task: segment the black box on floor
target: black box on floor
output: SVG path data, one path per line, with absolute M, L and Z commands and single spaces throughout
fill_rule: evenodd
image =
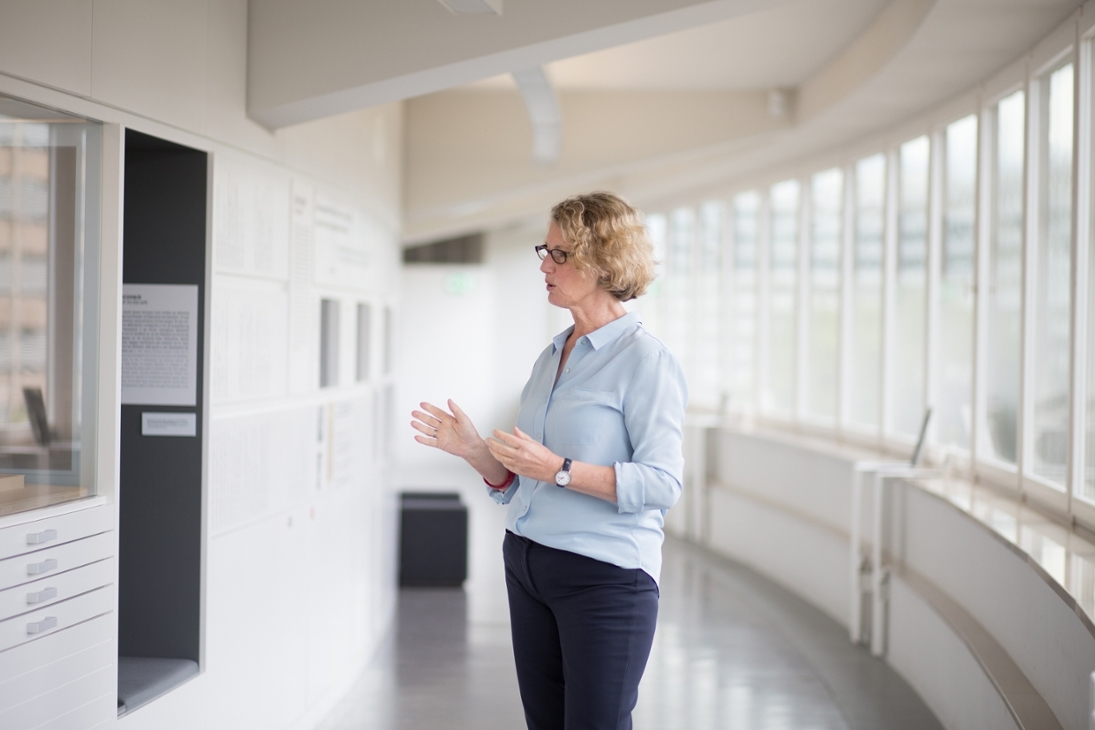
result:
M 467 576 L 467 547 L 468 517 L 466 505 L 461 504 L 459 493 L 439 492 L 404 492 L 401 496 L 400 585 L 422 587 L 460 587 Z

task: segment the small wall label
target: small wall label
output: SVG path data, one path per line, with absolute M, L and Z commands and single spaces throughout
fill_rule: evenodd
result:
M 196 413 L 143 412 L 142 417 L 142 436 L 177 436 L 192 437 L 196 436 Z

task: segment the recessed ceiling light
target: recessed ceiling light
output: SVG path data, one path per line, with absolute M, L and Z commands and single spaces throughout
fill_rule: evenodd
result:
M 439 0 L 443 5 L 455 13 L 466 14 L 478 14 L 491 13 L 497 15 L 502 15 L 502 4 L 503 0 Z

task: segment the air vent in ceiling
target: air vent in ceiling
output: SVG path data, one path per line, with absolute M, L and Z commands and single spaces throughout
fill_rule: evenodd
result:
M 483 264 L 483 233 L 476 233 L 469 235 L 406 248 L 403 251 L 403 263 L 408 264 Z
M 502 0 L 438 0 L 443 5 L 455 13 L 467 14 L 478 13 L 492 13 L 496 15 L 502 15 Z

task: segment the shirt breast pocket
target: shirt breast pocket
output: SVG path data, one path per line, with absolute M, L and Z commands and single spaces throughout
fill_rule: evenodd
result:
M 553 442 L 557 444 L 594 444 L 606 433 L 621 427 L 622 421 L 622 414 L 617 404 L 618 398 L 615 392 L 581 388 L 574 388 L 554 404 Z

